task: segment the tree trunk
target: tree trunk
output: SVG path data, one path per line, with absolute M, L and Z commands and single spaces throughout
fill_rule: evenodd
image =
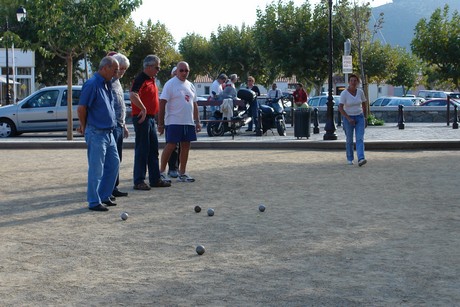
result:
M 72 75 L 73 67 L 72 56 L 68 55 L 66 59 L 67 63 L 67 87 L 68 85 L 67 94 L 67 124 L 68 122 L 67 129 L 67 140 L 73 140 L 73 127 L 72 96 Z

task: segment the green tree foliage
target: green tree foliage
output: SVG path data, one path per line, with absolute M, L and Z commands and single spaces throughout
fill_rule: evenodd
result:
M 449 20 L 449 8 L 447 4 L 443 10 L 439 9 L 435 10 L 431 16 L 429 21 L 423 19 L 418 22 L 415 29 L 415 36 L 411 43 L 412 51 L 420 58 L 428 63 L 428 65 L 433 65 L 437 68 L 439 77 L 445 81 L 450 80 L 454 83 L 456 88 L 460 91 L 460 86 L 459 82 L 460 76 L 460 16 L 458 11 L 454 11 L 451 18 Z
M 210 42 L 204 37 L 193 32 L 182 39 L 179 44 L 179 52 L 185 61 L 188 62 L 191 70 L 189 77 L 192 81 L 196 75 L 210 76 L 215 78 L 222 70 L 222 66 L 212 51 Z
M 113 49 L 115 43 L 120 37 L 119 24 L 128 18 L 133 10 L 141 4 L 141 0 L 82 0 L 78 1 L 64 0 L 37 0 L 35 1 L 30 1 L 27 8 L 29 13 L 27 17 L 29 30 L 37 33 L 36 37 L 33 35 L 25 37 L 30 40 L 31 45 L 34 49 L 38 49 L 45 55 L 55 55 L 65 59 L 69 57 L 76 57 L 81 55 L 85 52 L 90 53 L 98 48 L 103 49 Z
M 367 76 L 369 81 L 374 83 L 380 84 L 384 82 L 389 78 L 391 73 L 395 70 L 395 66 L 396 62 L 394 58 L 394 54 L 393 49 L 389 44 L 382 45 L 380 41 L 376 41 L 374 42 L 365 44 L 363 51 L 363 66 L 365 67 Z
M 132 11 L 141 4 L 141 0 L 83 0 L 77 1 L 73 0 L 36 0 L 27 2 L 28 15 L 27 20 L 28 31 L 24 36 L 27 41 L 26 46 L 38 50 L 46 57 L 56 56 L 65 59 L 67 67 L 68 103 L 68 127 L 67 138 L 72 140 L 73 136 L 71 97 L 73 78 L 73 60 L 85 53 L 90 53 L 96 49 L 112 49 L 113 43 L 117 37 L 119 23 L 129 17 Z
M 454 89 L 455 85 L 453 84 L 452 79 L 445 79 L 441 74 L 439 69 L 434 65 L 428 66 L 424 64 L 421 73 L 419 76 L 418 84 L 422 84 L 428 89 Z
M 364 62 L 364 50 L 366 42 L 370 41 L 372 35 L 368 27 L 369 22 L 371 14 L 370 3 L 367 3 L 361 6 L 354 1 L 351 7 L 351 18 L 353 25 L 352 45 L 356 47 L 356 52 L 358 56 L 359 68 L 360 73 L 363 86 L 366 97 L 369 97 L 368 92 L 368 82 Z
M 22 46 L 21 33 L 25 22 L 18 22 L 16 15 L 16 11 L 20 5 L 16 1 L 10 0 L 0 0 L 0 13 L 2 17 L 1 22 L 1 38 L 2 46 L 10 49 L 13 43 L 18 49 Z M 6 23 L 8 23 L 8 31 L 6 31 Z
M 323 1 L 315 7 L 313 15 L 313 27 L 310 33 L 310 47 L 312 54 L 311 65 L 307 71 L 307 81 L 315 86 L 317 93 L 321 93 L 321 87 L 327 78 L 329 64 L 327 59 L 328 55 L 329 45 L 328 39 L 329 34 L 328 27 L 328 6 L 327 1 Z M 332 27 L 333 49 L 332 47 L 333 59 L 332 67 L 334 71 L 340 71 L 342 67 L 343 46 L 346 39 L 352 37 L 353 29 L 352 22 L 350 18 L 350 9 L 348 0 L 339 1 L 333 6 Z
M 44 57 L 41 53 L 37 52 L 35 55 L 35 62 L 36 82 L 44 86 L 63 85 L 67 85 L 67 63 L 60 58 L 56 56 L 50 57 Z M 72 76 L 73 80 L 79 75 L 85 76 L 83 72 L 78 66 L 79 58 L 73 58 L 73 65 L 74 70 Z
M 114 33 L 113 38 L 109 46 L 99 46 L 95 47 L 93 51 L 87 54 L 87 58 L 89 62 L 89 66 L 93 68 L 93 69 L 97 69 L 100 61 L 108 52 L 113 51 L 121 53 L 125 55 L 129 58 L 131 52 L 137 36 L 139 30 L 131 18 L 123 18 L 118 21 L 117 27 L 118 31 Z M 128 78 L 124 78 L 120 81 L 125 85 L 129 84 L 128 83 Z
M 134 31 L 131 45 L 126 47 L 126 53 L 129 57 L 131 65 L 125 75 L 123 82 L 125 85 L 130 86 L 135 76 L 143 70 L 143 59 L 150 54 L 156 54 L 160 59 L 162 68 L 158 75 L 158 79 L 164 84 L 170 77 L 171 70 L 181 58 L 180 56 L 174 48 L 175 42 L 173 37 L 170 32 L 166 29 L 165 25 L 159 22 L 154 23 L 149 19 L 145 24 L 141 23 Z
M 406 94 L 416 83 L 418 73 L 421 67 L 419 61 L 415 56 L 408 52 L 405 48 L 400 47 L 393 49 L 395 64 L 394 70 L 391 75 L 387 82 L 395 86 L 403 86 L 403 93 Z
M 249 73 L 259 79 L 259 74 L 256 68 L 261 66 L 253 40 L 253 29 L 242 24 L 241 30 L 237 27 L 232 26 L 218 27 L 217 34 L 211 33 L 210 45 L 214 54 L 212 58 L 216 61 L 215 64 L 216 68 L 221 66 L 223 71 L 229 74 L 235 73 L 241 77 L 240 81 L 244 81 L 248 74 Z
M 266 84 L 272 83 L 278 76 L 288 76 L 295 75 L 300 82 L 314 85 L 318 93 L 327 76 L 328 68 L 327 58 L 329 49 L 328 32 L 328 3 L 324 0 L 314 7 L 313 13 L 308 1 L 297 8 L 291 0 L 285 4 L 281 1 L 267 5 L 264 11 L 258 9 L 255 30 L 255 38 L 264 62 L 270 69 Z M 343 41 L 352 34 L 350 24 L 343 16 L 347 16 L 342 12 L 347 6 L 347 1 L 343 1 L 334 7 L 333 26 L 333 48 L 334 60 L 333 67 L 337 70 L 341 62 L 339 57 L 343 52 Z
M 303 25 L 310 22 L 310 6 L 308 2 L 302 6 L 302 9 L 295 7 L 294 3 L 290 1 L 286 4 L 280 1 L 266 5 L 265 10 L 257 9 L 257 20 L 255 24 L 254 37 L 265 65 L 270 68 L 265 79 L 265 85 L 267 86 L 273 82 L 277 77 L 287 75 L 295 69 L 295 64 L 291 60 L 295 60 L 294 53 L 300 54 L 302 47 L 297 44 L 301 43 L 305 43 L 308 39 L 301 30 L 299 33 L 301 26 L 297 26 L 298 20 Z M 302 58 L 311 59 L 305 54 L 301 54 Z M 297 51 L 290 52 L 293 47 Z
M 212 33 L 209 41 L 204 37 L 194 34 L 189 34 L 179 43 L 179 51 L 197 74 L 208 75 L 214 79 L 222 72 L 229 74 L 235 73 L 239 75 L 242 82 L 246 82 L 248 76 L 251 75 L 255 77 L 258 83 L 263 83 L 267 68 L 262 62 L 258 49 L 254 40 L 254 31 L 252 27 L 247 27 L 243 24 L 241 28 L 231 26 L 219 27 L 217 33 Z

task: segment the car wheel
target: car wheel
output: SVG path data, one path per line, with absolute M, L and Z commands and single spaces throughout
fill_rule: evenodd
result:
M 280 136 L 286 136 L 286 126 L 284 120 L 277 120 L 276 123 L 277 131 Z
M 0 119 L 0 137 L 4 138 L 9 137 L 15 136 L 16 134 L 16 128 L 14 124 L 11 120 L 7 119 Z

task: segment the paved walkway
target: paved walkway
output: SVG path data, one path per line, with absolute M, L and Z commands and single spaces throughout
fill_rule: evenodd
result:
M 365 141 L 367 150 L 378 150 L 428 149 L 460 149 L 460 130 L 452 128 L 445 123 L 405 123 L 405 129 L 399 129 L 396 123 L 389 123 L 383 126 L 371 126 L 366 130 Z M 342 127 L 337 127 L 337 141 L 324 141 L 324 124 L 320 125 L 320 134 L 313 134 L 313 126 L 310 139 L 303 138 L 299 139 L 295 138 L 293 128 L 288 123 L 287 136 L 278 136 L 276 130 L 272 132 L 268 131 L 267 135 L 256 137 L 253 133 L 245 132 L 244 126 L 233 140 L 229 132 L 221 137 L 209 137 L 204 128 L 198 137 L 198 141 L 193 144 L 194 149 L 220 148 L 263 149 L 344 149 L 345 143 L 345 138 Z M 23 148 L 85 148 L 84 138 L 76 134 L 73 141 L 66 140 L 66 132 L 57 132 L 55 133 L 26 133 L 17 137 L 4 139 L 0 139 L 0 148 L 8 149 Z M 130 128 L 130 137 L 125 141 L 125 147 L 131 149 L 134 145 L 134 132 L 131 124 Z M 160 137 L 160 143 L 164 143 L 164 137 Z

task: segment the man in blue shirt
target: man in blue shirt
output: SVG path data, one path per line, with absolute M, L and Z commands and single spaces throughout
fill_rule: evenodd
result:
M 97 73 L 83 85 L 78 108 L 78 115 L 80 122 L 79 132 L 83 133 L 87 144 L 88 172 L 87 197 L 89 209 L 95 211 L 108 211 L 107 206 L 115 206 L 116 204 L 109 199 L 114 188 L 119 168 L 119 158 L 113 132 L 117 125 L 114 107 L 114 99 L 111 84 L 112 78 L 116 76 L 119 66 L 117 60 L 113 57 L 108 56 L 102 59 Z

